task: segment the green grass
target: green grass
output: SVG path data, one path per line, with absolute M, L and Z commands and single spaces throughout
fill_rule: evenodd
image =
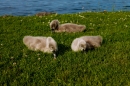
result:
M 66 14 L 60 14 L 47 16 L 43 17 L 29 16 L 9 16 L 5 17 L 1 16 L 0 19 L 0 85 L 3 86 L 130 86 L 130 28 L 130 12 L 86 12 L 88 13 Z M 47 54 L 40 52 L 35 52 L 27 49 L 27 47 L 23 44 L 22 40 L 25 35 L 40 36 L 51 36 L 57 41 L 59 50 L 57 59 L 54 61 L 52 54 Z M 103 38 L 103 43 L 101 47 L 93 50 L 91 50 L 85 53 L 79 52 L 76 53 L 71 50 L 70 45 L 74 38 L 84 35 L 101 35 Z M 61 23 L 65 23 L 70 22 L 80 24 L 85 24 L 87 28 L 85 32 L 75 33 L 58 33 L 52 34 L 50 30 L 49 24 L 52 19 L 58 19 Z

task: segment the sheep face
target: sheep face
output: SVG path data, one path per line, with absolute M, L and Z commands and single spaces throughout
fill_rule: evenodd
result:
M 50 24 L 51 31 L 54 32 L 56 31 L 54 30 L 58 30 L 59 25 L 59 21 L 57 20 L 53 20 Z

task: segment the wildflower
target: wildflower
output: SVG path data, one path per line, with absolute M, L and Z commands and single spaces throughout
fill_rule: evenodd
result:
M 92 25 L 92 23 L 89 24 Z
M 117 24 L 117 22 L 114 22 L 114 24 Z
M 67 22 L 67 20 L 64 21 Z
M 16 62 L 14 62 L 13 65 L 14 67 L 16 64 Z
M 101 21 L 102 21 L 101 17 L 100 20 Z
M 50 22 L 47 23 L 50 24 Z
M 39 18 L 42 18 L 42 16 L 39 16 Z
M 12 60 L 15 58 L 13 57 L 9 58 Z
M 38 58 L 39 62 L 41 59 L 42 58 Z
M 24 56 L 27 57 L 26 53 Z
M 127 27 L 129 26 L 125 25 L 123 26 Z

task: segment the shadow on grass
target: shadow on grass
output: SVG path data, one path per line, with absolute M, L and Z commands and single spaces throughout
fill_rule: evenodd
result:
M 67 51 L 69 51 L 70 47 L 67 46 L 62 44 L 58 44 L 58 50 L 57 55 L 60 56 L 58 55 L 62 55 Z

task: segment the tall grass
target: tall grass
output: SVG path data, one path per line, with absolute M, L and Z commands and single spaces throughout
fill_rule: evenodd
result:
M 50 86 L 48 85 L 55 86 L 94 86 L 121 86 L 130 85 L 130 40 L 130 12 L 92 12 L 88 13 L 66 14 L 59 14 L 42 17 L 30 16 L 9 16 L 5 17 L 1 16 L 0 19 L 0 85 L 3 86 L 27 86 L 25 85 L 32 86 Z M 52 54 L 47 54 L 40 52 L 35 52 L 27 49 L 27 47 L 23 44 L 22 40 L 25 35 L 40 36 L 51 36 L 57 41 L 59 50 L 58 52 L 58 56 L 56 60 L 54 60 Z M 91 50 L 85 53 L 79 52 L 76 53 L 71 50 L 70 45 L 74 38 L 84 35 L 101 35 L 103 38 L 103 43 L 101 47 L 93 50 Z M 54 19 L 58 19 L 61 23 L 65 23 L 70 22 L 80 24 L 85 24 L 87 28 L 85 32 L 75 33 L 58 33 L 52 34 L 50 30 L 49 23 Z

